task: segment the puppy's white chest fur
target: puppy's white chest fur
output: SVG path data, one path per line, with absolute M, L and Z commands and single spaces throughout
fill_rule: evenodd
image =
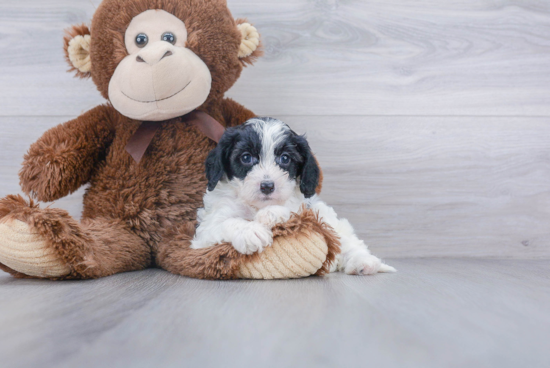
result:
M 197 218 L 199 225 L 192 243 L 192 248 L 203 248 L 227 242 L 231 243 L 238 251 L 244 254 L 251 254 L 262 250 L 272 244 L 272 234 L 271 230 L 275 225 L 288 221 L 293 211 L 297 213 L 305 199 L 303 195 L 296 188 L 294 195 L 285 201 L 284 205 L 270 204 L 260 208 L 249 205 L 241 198 L 238 184 L 227 182 L 220 182 L 214 190 L 206 193 L 204 197 L 204 207 L 198 210 Z

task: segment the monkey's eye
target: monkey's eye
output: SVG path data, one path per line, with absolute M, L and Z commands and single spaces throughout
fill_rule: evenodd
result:
M 140 48 L 142 48 L 146 46 L 148 42 L 148 37 L 145 33 L 141 33 L 137 35 L 135 41 L 136 45 Z
M 291 159 L 289 155 L 285 154 L 284 154 L 282 155 L 281 155 L 279 160 L 281 165 L 288 165 L 290 163 Z
M 170 32 L 166 32 L 161 36 L 161 40 L 164 41 L 168 42 L 172 44 L 175 44 L 176 40 L 176 38 L 174 34 Z
M 252 155 L 249 153 L 245 153 L 241 155 L 241 161 L 244 165 L 248 165 L 252 164 Z

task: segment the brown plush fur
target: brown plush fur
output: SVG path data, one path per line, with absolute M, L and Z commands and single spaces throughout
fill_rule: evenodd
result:
M 202 278 L 233 278 L 236 270 L 244 258 L 228 245 L 194 252 L 188 248 L 193 234 L 197 208 L 201 206 L 206 187 L 204 164 L 207 154 L 216 145 L 195 128 L 178 119 L 158 123 L 160 127 L 142 160 L 137 164 L 126 151 L 124 146 L 142 123 L 121 115 L 109 103 L 97 107 L 73 120 L 49 130 L 28 150 L 20 174 L 20 183 L 24 192 L 41 201 L 54 201 L 73 192 L 86 183 L 91 183 L 85 194 L 82 222 L 78 223 L 61 209 L 42 209 L 18 196 L 9 196 L 0 201 L 0 222 L 15 219 L 23 221 L 44 238 L 72 271 L 64 279 L 80 279 L 95 278 L 157 265 L 173 273 Z M 238 125 L 255 115 L 231 99 L 224 99 L 223 95 L 239 77 L 244 64 L 252 62 L 260 53 L 255 53 L 245 60 L 238 60 L 238 50 L 241 36 L 224 0 L 103 0 L 94 16 L 91 28 L 91 76 L 101 94 L 107 98 L 108 85 L 118 62 L 126 55 L 123 39 L 124 32 L 133 17 L 148 9 L 164 9 L 184 21 L 189 32 L 188 45 L 208 66 L 213 78 L 210 96 L 200 108 L 226 127 Z M 332 233 L 317 222 L 303 219 L 304 223 L 322 233 L 331 244 L 336 244 Z M 68 32 L 68 36 L 88 33 L 86 26 L 79 26 Z M 1 265 L 2 269 L 18 277 L 27 277 Z M 336 247 L 331 245 L 330 263 Z

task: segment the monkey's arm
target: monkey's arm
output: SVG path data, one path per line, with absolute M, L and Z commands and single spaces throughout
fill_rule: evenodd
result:
M 240 104 L 229 98 L 225 98 L 222 102 L 222 114 L 226 123 L 226 127 L 231 127 L 239 125 L 256 116 L 253 112 L 249 110 Z
M 49 130 L 36 142 L 32 144 L 24 159 L 23 166 L 19 174 L 21 187 L 23 191 L 41 201 L 49 202 L 63 197 L 75 191 L 81 186 L 89 181 L 94 168 L 98 162 L 102 159 L 114 136 L 114 130 L 111 123 L 113 108 L 107 105 L 101 105 L 85 113 L 78 118 L 57 126 Z

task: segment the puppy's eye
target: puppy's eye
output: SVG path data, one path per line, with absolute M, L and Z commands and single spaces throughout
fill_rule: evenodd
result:
M 243 153 L 245 154 L 241 155 L 241 162 L 246 165 L 250 165 L 252 162 L 252 158 L 251 154 L 247 153 Z
M 161 40 L 167 42 L 172 43 L 170 44 L 175 44 L 176 40 L 176 38 L 174 34 L 170 32 L 166 32 L 161 36 Z
M 137 35 L 135 41 L 136 45 L 140 48 L 142 48 L 146 46 L 148 42 L 148 37 L 145 33 L 141 33 Z
M 287 154 L 282 154 L 284 155 L 280 156 L 280 164 L 283 165 L 288 165 L 290 163 L 291 159 Z

